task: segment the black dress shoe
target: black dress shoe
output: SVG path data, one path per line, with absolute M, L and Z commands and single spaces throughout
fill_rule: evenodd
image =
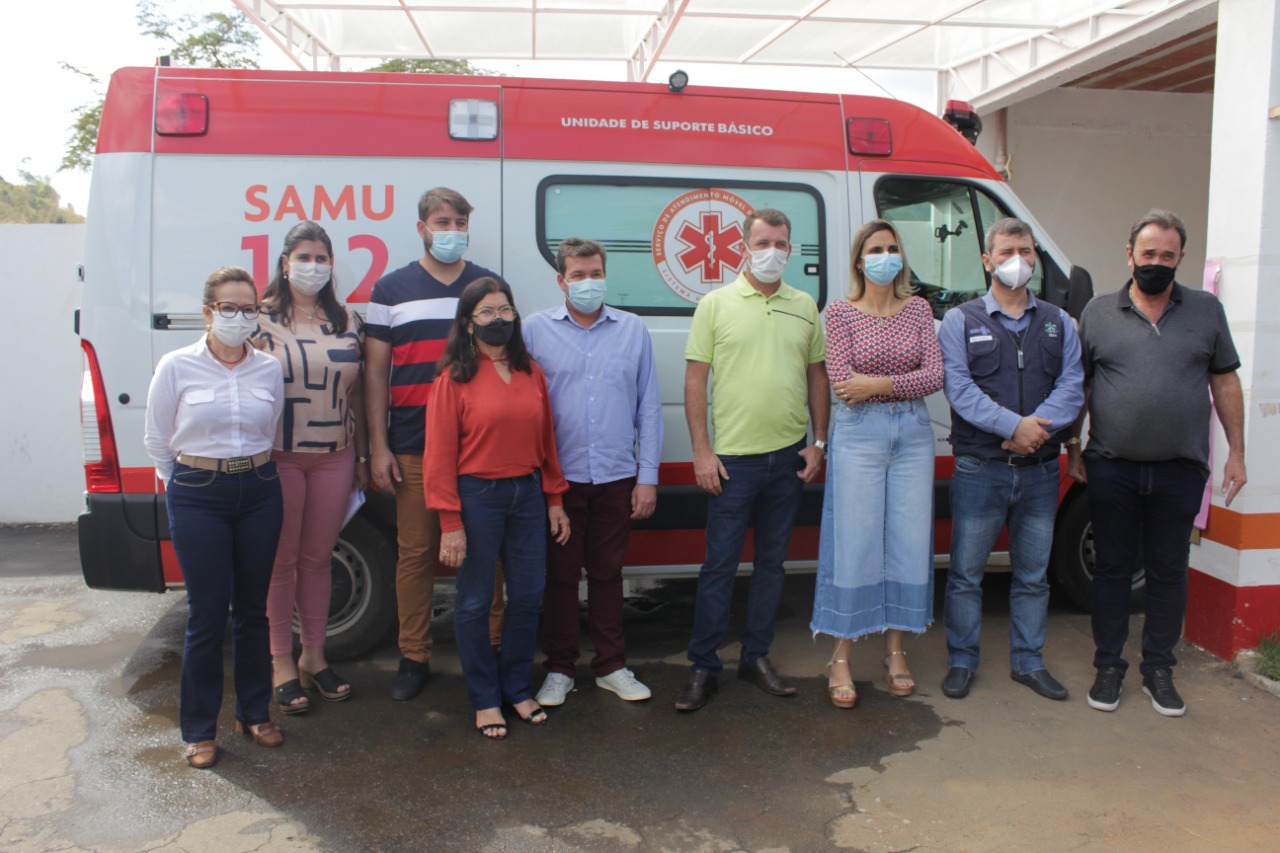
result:
M 1067 700 L 1069 691 L 1055 679 L 1051 675 L 1047 669 L 1041 669 L 1025 674 L 1011 673 L 1012 680 L 1027 686 L 1043 697 L 1053 700 Z
M 399 664 L 399 669 L 391 684 L 389 694 L 393 700 L 406 701 L 414 698 L 423 690 L 430 671 L 430 662 L 420 662 L 402 657 Z
M 975 673 L 971 670 L 958 666 L 949 667 L 949 670 L 942 683 L 942 690 L 945 695 L 951 698 L 963 698 L 968 695 Z
M 717 676 L 706 670 L 692 670 L 686 684 L 677 697 L 675 707 L 677 711 L 693 711 L 701 708 L 716 691 L 718 687 L 718 681 Z
M 769 694 L 777 696 L 793 696 L 796 692 L 796 688 L 783 680 L 774 669 L 772 665 L 766 657 L 762 657 L 750 662 L 740 662 L 738 668 L 738 679 L 751 682 Z

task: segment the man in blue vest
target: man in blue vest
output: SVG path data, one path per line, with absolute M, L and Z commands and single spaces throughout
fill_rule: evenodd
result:
M 944 621 L 948 650 L 948 671 L 941 686 L 945 695 L 960 699 L 968 694 L 979 662 L 983 573 L 1001 528 L 1008 524 L 1012 582 L 1010 594 L 1010 677 L 1048 699 L 1065 700 L 1069 693 L 1047 670 L 1041 657 L 1046 631 L 1049 585 L 1046 577 L 1058 502 L 1060 449 L 1084 402 L 1080 341 L 1072 319 L 1058 307 L 1037 300 L 1026 287 L 1034 271 L 1036 253 L 1031 227 L 1017 219 L 1005 218 L 991 225 L 985 237 L 984 265 L 992 277 L 987 295 L 947 311 L 938 334 L 945 367 L 945 394 L 951 407 L 954 472 L 950 490 L 952 522 L 951 562 L 945 594 Z

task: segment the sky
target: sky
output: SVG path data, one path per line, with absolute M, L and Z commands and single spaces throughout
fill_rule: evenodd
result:
M 2 18 L 9 46 L 0 55 L 0 116 L 5 116 L 4 130 L 0 132 L 0 178 L 18 183 L 20 169 L 50 180 L 63 202 L 83 214 L 87 209 L 90 175 L 76 171 L 58 172 L 78 106 L 95 102 L 115 68 L 152 65 L 164 49 L 161 43 L 140 35 L 136 21 L 136 0 L 12 0 L 6 3 Z M 874 72 L 878 86 L 856 71 L 748 68 L 733 66 L 692 65 L 685 69 L 696 84 L 884 95 L 883 85 L 893 95 L 931 110 L 935 107 L 932 75 Z M 476 62 L 482 67 L 515 76 L 624 80 L 626 72 L 623 62 L 501 62 L 486 60 Z M 230 0 L 169 0 L 164 7 L 172 16 L 189 9 L 198 12 L 235 9 Z M 260 64 L 268 69 L 295 67 L 274 45 L 264 39 L 260 43 Z M 100 86 L 61 67 L 63 61 L 98 76 Z M 660 64 L 651 79 L 663 81 L 676 66 Z

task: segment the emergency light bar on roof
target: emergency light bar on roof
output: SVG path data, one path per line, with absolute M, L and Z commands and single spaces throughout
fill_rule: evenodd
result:
M 627 63 L 628 80 L 648 80 L 658 62 L 929 71 L 941 75 L 940 97 L 965 97 L 980 109 L 991 106 L 984 96 L 988 89 L 1038 83 L 1042 75 L 1064 73 L 1130 37 L 1217 5 L 1215 0 L 768 0 L 502 0 L 230 0 L 303 70 L 356 70 L 389 58 L 443 58 L 475 60 L 615 60 Z

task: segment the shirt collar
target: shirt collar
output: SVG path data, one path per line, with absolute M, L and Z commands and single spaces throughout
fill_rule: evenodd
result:
M 780 280 L 778 288 L 772 296 L 766 297 L 748 281 L 743 271 L 730 286 L 738 295 L 745 298 L 758 297 L 764 299 L 791 299 L 794 289 Z
M 582 329 L 570 314 L 566 303 L 562 302 L 553 309 L 551 315 L 553 319 L 566 321 Z M 604 304 L 601 309 L 601 313 L 594 323 L 589 328 L 593 328 L 604 322 L 609 321 L 616 322 L 617 318 L 613 316 L 610 306 Z
M 984 309 L 987 315 L 993 315 L 997 313 L 1005 313 L 994 295 L 989 288 L 982 298 L 984 305 Z M 1027 294 L 1028 301 L 1024 312 L 1035 310 L 1037 306 L 1037 300 L 1032 292 L 1028 289 Z

